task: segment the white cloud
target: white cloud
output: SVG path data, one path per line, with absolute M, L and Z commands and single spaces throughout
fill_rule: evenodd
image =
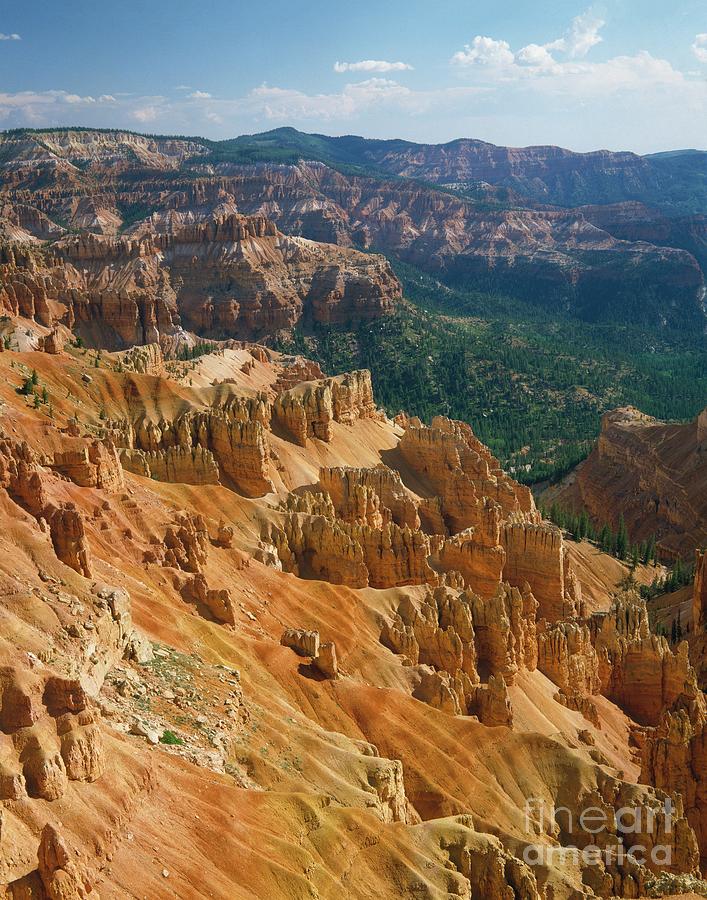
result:
M 21 37 L 19 34 L 15 33 L 8 34 L 0 32 L 0 41 L 20 41 Z
M 519 65 L 556 74 L 560 71 L 561 67 L 553 57 L 545 46 L 532 43 L 524 47 L 515 55 L 514 59 Z
M 64 94 L 62 98 L 65 103 L 73 105 L 76 104 L 91 104 L 96 102 L 92 96 L 87 96 L 83 97 L 79 95 L 75 94 L 67 93 L 69 94 Z
M 707 63 L 707 33 L 700 33 L 695 36 L 695 39 L 691 47 L 693 53 L 698 60 L 703 63 Z
M 666 60 L 654 57 L 645 50 L 630 56 L 617 56 L 602 62 L 594 62 L 584 59 L 589 50 L 603 39 L 598 35 L 604 21 L 587 12 L 574 19 L 564 37 L 545 44 L 531 43 L 514 52 L 507 41 L 478 35 L 462 50 L 453 55 L 450 62 L 470 71 L 480 83 L 488 82 L 497 88 L 517 82 L 526 88 L 560 95 L 565 94 L 577 100 L 623 91 L 643 92 L 659 86 L 674 87 L 687 84 L 687 79 Z M 562 55 L 564 59 L 555 57 L 554 52 Z M 707 42 L 704 53 L 707 59 Z
M 412 70 L 413 66 L 402 61 L 392 62 L 381 60 L 368 59 L 355 62 L 341 62 L 337 61 L 334 65 L 334 71 L 338 73 L 357 72 L 371 72 L 384 73 L 396 71 Z
M 290 120 L 323 119 L 343 119 L 348 118 L 374 106 L 409 97 L 412 92 L 407 88 L 394 81 L 381 78 L 372 78 L 361 82 L 348 84 L 338 93 L 310 95 L 300 91 L 264 85 L 252 90 L 245 99 L 245 105 L 253 112 L 261 111 L 268 119 Z
M 545 45 L 548 50 L 556 50 L 564 52 L 571 58 L 583 58 L 595 46 L 604 39 L 598 33 L 605 23 L 602 19 L 592 15 L 590 10 L 572 19 L 570 27 L 564 36 Z
M 183 85 L 168 97 L 121 93 L 84 96 L 64 91 L 0 93 L 0 122 L 2 127 L 85 125 L 225 137 L 291 124 L 304 130 L 406 137 L 413 140 L 442 141 L 465 135 L 507 144 L 556 143 L 582 150 L 602 146 L 648 150 L 703 144 L 703 125 L 707 112 L 707 81 L 694 72 L 680 72 L 667 61 L 645 51 L 596 61 L 583 48 L 597 43 L 599 24 L 590 27 L 581 16 L 582 27 L 573 23 L 560 41 L 530 43 L 515 49 L 507 40 L 478 35 L 451 59 L 458 76 L 453 83 L 429 89 L 413 89 L 373 69 L 358 81 L 352 75 L 327 92 L 311 93 L 280 85 L 263 84 L 236 96 L 224 97 Z M 696 35 L 696 48 L 707 53 L 707 35 Z M 665 128 L 655 132 L 655 121 L 666 122 Z
M 602 19 L 586 12 L 574 18 L 564 36 L 544 44 L 531 43 L 514 52 L 506 40 L 478 35 L 460 51 L 456 52 L 450 60 L 453 65 L 466 68 L 481 67 L 506 76 L 520 75 L 517 69 L 525 69 L 523 77 L 534 74 L 545 75 L 572 71 L 572 60 L 578 60 L 586 56 L 590 49 L 602 41 L 599 31 L 605 23 Z M 567 58 L 565 62 L 558 61 L 550 51 L 559 52 Z
M 134 119 L 142 123 L 145 123 L 153 121 L 157 118 L 159 113 L 157 107 L 150 105 L 149 106 L 139 107 L 132 111 L 132 115 Z
M 465 67 L 479 64 L 490 67 L 499 68 L 512 65 L 514 61 L 514 55 L 507 41 L 494 39 L 489 37 L 477 35 L 470 44 L 465 45 L 464 49 L 454 54 L 451 61 L 455 65 Z

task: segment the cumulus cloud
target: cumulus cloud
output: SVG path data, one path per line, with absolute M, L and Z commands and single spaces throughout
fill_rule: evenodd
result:
M 158 116 L 158 110 L 156 106 L 151 105 L 147 106 L 139 107 L 132 111 L 132 116 L 137 122 L 145 123 L 154 121 Z
M 514 52 L 508 41 L 480 35 L 475 36 L 471 42 L 451 57 L 451 64 L 460 67 L 481 67 L 508 75 L 519 74 L 515 69 L 526 69 L 525 74 L 560 74 L 563 70 L 572 72 L 572 61 L 583 59 L 592 48 L 602 41 L 599 31 L 605 23 L 602 19 L 587 12 L 573 19 L 564 36 L 543 44 L 531 43 Z M 555 58 L 551 51 L 561 53 L 565 58 L 564 62 Z
M 701 33 L 696 35 L 691 48 L 694 55 L 700 62 L 707 63 L 707 33 Z
M 545 46 L 532 43 L 520 49 L 514 57 L 514 63 L 547 72 L 557 73 L 561 70 L 559 65 Z
M 455 65 L 464 67 L 476 65 L 481 65 L 498 68 L 512 65 L 514 61 L 514 55 L 508 42 L 504 40 L 498 40 L 485 36 L 476 35 L 470 44 L 465 45 L 464 49 L 454 54 L 451 61 Z
M 63 95 L 62 99 L 66 103 L 74 105 L 75 104 L 91 104 L 96 102 L 92 96 L 87 96 L 83 97 L 76 94 L 68 93 Z
M 196 90 L 189 94 L 188 97 L 190 99 L 211 99 L 212 95 L 210 93 L 198 90 Z
M 574 18 L 564 37 L 543 44 L 531 43 L 514 52 L 507 41 L 478 35 L 462 50 L 454 54 L 450 60 L 453 65 L 476 73 L 477 80 L 497 85 L 517 82 L 529 89 L 552 92 L 557 95 L 567 94 L 578 99 L 625 91 L 645 91 L 658 86 L 675 87 L 686 83 L 685 76 L 673 67 L 669 61 L 654 57 L 645 50 L 632 55 L 617 56 L 602 62 L 594 62 L 583 58 L 602 40 L 599 31 L 605 22 L 587 12 Z M 707 60 L 707 34 L 704 52 Z
M 401 61 L 393 62 L 382 60 L 367 59 L 355 62 L 341 62 L 337 61 L 334 65 L 334 71 L 338 73 L 357 72 L 371 72 L 384 73 L 396 71 L 412 70 L 413 66 Z
M 0 41 L 21 41 L 21 36 L 16 33 L 12 33 L 8 34 L 0 32 Z
M 546 49 L 565 52 L 571 58 L 583 58 L 595 46 L 604 39 L 598 33 L 605 24 L 604 20 L 593 15 L 588 11 L 573 19 L 569 28 L 564 36 L 545 45 Z

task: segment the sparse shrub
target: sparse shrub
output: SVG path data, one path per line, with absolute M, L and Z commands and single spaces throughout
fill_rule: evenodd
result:
M 32 380 L 31 376 L 27 376 L 24 380 L 22 385 L 17 389 L 17 393 L 24 395 L 29 396 L 34 393 L 34 384 Z

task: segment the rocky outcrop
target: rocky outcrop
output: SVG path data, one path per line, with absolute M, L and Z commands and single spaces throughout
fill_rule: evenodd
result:
M 301 446 L 305 446 L 308 438 L 317 438 L 326 442 L 332 441 L 333 404 L 330 385 L 326 381 L 302 384 L 279 394 L 273 406 L 273 421 L 282 428 L 293 441 Z
M 616 530 L 620 511 L 633 542 L 641 542 L 656 536 L 659 550 L 667 559 L 680 556 L 685 560 L 691 558 L 696 547 L 700 547 L 707 529 L 707 491 L 705 487 L 705 462 L 707 449 L 700 420 L 704 420 L 705 411 L 689 424 L 670 424 L 659 421 L 631 407 L 614 410 L 603 415 L 600 436 L 592 452 L 559 487 L 550 489 L 543 498 L 546 503 L 556 501 L 566 508 L 586 509 L 597 525 L 608 521 Z
M 72 502 L 64 502 L 58 506 L 48 500 L 43 484 L 42 473 L 36 457 L 27 444 L 0 438 L 0 484 L 14 501 L 37 519 L 40 529 L 48 530 L 57 558 L 86 577 L 91 576 L 91 554 L 85 530 L 83 517 Z M 112 483 L 116 474 L 111 465 L 102 463 L 96 465 L 96 479 L 98 471 Z
M 522 592 L 516 587 L 501 583 L 492 598 L 484 599 L 476 595 L 467 593 L 471 608 L 477 651 L 477 667 L 480 674 L 491 674 L 502 677 L 505 684 L 509 686 L 513 684 L 518 671 L 534 671 L 538 665 L 538 638 L 536 632 L 536 617 L 538 605 L 527 584 Z
M 303 577 L 315 578 L 352 587 L 364 587 L 368 585 L 368 570 L 365 563 L 363 549 L 346 530 L 343 523 L 320 516 L 303 516 L 291 513 L 285 516 L 281 527 L 274 524 L 265 527 L 262 535 L 263 541 L 275 547 L 280 561 L 284 570 Z
M 477 529 L 470 528 L 444 540 L 439 553 L 440 566 L 445 570 L 451 570 L 460 572 L 467 587 L 484 597 L 493 596 L 501 582 L 507 555 L 501 546 L 490 545 L 482 540 L 477 540 Z
M 218 622 L 229 625 L 235 625 L 237 620 L 236 609 L 229 590 L 225 588 L 217 589 L 209 588 L 205 577 L 202 573 L 198 572 L 187 582 L 183 592 L 190 601 L 205 606 L 210 614 Z
M 63 351 L 64 347 L 64 339 L 63 339 L 60 328 L 53 328 L 48 334 L 41 339 L 40 346 L 43 352 L 53 355 L 57 355 Z
M 336 518 L 336 511 L 328 493 L 314 493 L 310 491 L 305 491 L 299 494 L 289 493 L 281 504 L 281 508 L 290 512 L 298 512 L 305 513 L 312 516 L 323 516 L 330 519 Z
M 93 888 L 95 878 L 89 867 L 81 862 L 78 850 L 70 851 L 65 840 L 53 824 L 47 822 L 42 831 L 37 856 L 37 869 L 7 885 L 7 892 L 3 891 L 3 896 L 11 900 L 99 900 L 99 895 Z
M 478 682 L 474 628 L 471 609 L 468 598 L 456 591 L 442 586 L 427 590 L 424 598 L 418 603 L 407 595 L 402 599 L 392 620 L 384 625 L 381 641 L 396 653 L 404 657 L 406 662 L 411 665 L 422 664 L 468 681 L 469 686 Z
M 156 480 L 200 484 L 230 483 L 247 496 L 260 496 L 271 491 L 269 426 L 271 417 L 270 403 L 265 395 L 245 396 L 230 393 L 209 408 L 190 410 L 171 420 L 143 417 L 134 421 L 112 421 L 108 423 L 109 432 L 120 447 L 121 462 L 127 470 Z
M 159 343 L 152 343 L 141 346 L 134 346 L 123 352 L 117 354 L 119 364 L 127 370 L 143 374 L 162 375 L 164 366 L 164 360 L 161 348 Z
M 318 631 L 311 631 L 289 628 L 284 631 L 280 640 L 281 645 L 289 647 L 301 656 L 306 657 L 315 657 L 318 655 L 320 646 L 319 635 Z
M 495 676 L 491 674 L 486 685 L 476 686 L 473 691 L 470 708 L 478 717 L 481 722 L 488 727 L 495 727 L 504 726 L 509 728 L 513 727 L 513 709 L 508 693 L 506 683 L 502 675 Z
M 319 485 L 331 498 L 337 516 L 349 522 L 381 527 L 383 523 L 391 521 L 400 526 L 407 526 L 414 530 L 421 526 L 415 501 L 405 490 L 399 473 L 383 465 L 370 468 L 338 467 L 320 469 Z
M 304 382 L 279 393 L 273 405 L 273 420 L 296 443 L 304 447 L 308 438 L 315 438 L 327 442 L 331 441 L 333 434 L 332 422 L 350 425 L 361 418 L 372 418 L 378 415 L 373 398 L 370 371 L 358 370 L 320 381 Z
M 0 727 L 4 733 L 12 735 L 12 749 L 2 754 L 0 788 L 4 800 L 30 797 L 53 801 L 63 796 L 70 781 L 94 782 L 105 772 L 105 757 L 103 737 L 80 680 L 63 678 L 52 674 L 37 675 L 26 669 L 6 667 L 0 670 Z
M 303 577 L 311 577 L 349 586 L 384 588 L 412 584 L 436 583 L 437 577 L 427 562 L 430 552 L 429 542 L 424 534 L 389 523 L 379 528 L 363 525 L 357 525 L 320 515 L 304 515 L 290 513 L 285 516 L 282 527 L 271 525 L 264 529 L 263 540 L 275 546 L 284 568 Z
M 70 567 L 86 577 L 91 577 L 92 571 L 90 550 L 86 536 L 83 517 L 73 504 L 68 503 L 60 508 L 49 504 L 45 510 L 46 518 L 49 526 L 51 538 L 57 558 Z
M 534 624 L 519 621 L 524 606 L 520 593 L 507 587 L 488 610 L 480 597 L 442 586 L 429 590 L 419 602 L 405 596 L 392 619 L 384 624 L 380 640 L 402 658 L 405 665 L 416 667 L 414 697 L 451 715 L 476 715 L 484 725 L 513 727 L 513 713 L 504 673 L 512 682 L 519 667 L 534 667 Z M 480 683 L 480 670 L 487 674 L 486 684 Z M 534 602 L 529 595 L 525 604 L 528 612 Z M 495 614 L 500 621 L 492 621 Z M 478 621 L 479 634 L 475 631 Z
M 442 514 L 449 531 L 453 534 L 470 527 L 482 525 L 488 514 L 489 500 L 500 506 L 501 516 L 518 515 L 532 518 L 536 515 L 533 501 L 528 488 L 519 485 L 503 473 L 499 463 L 476 438 L 468 425 L 441 417 L 434 417 L 432 427 L 408 425 L 400 441 L 399 450 L 404 461 L 416 475 L 429 495 L 437 496 L 441 499 Z
M 506 555 L 503 571 L 503 579 L 521 588 L 527 582 L 539 604 L 539 616 L 554 621 L 576 615 L 581 612 L 581 592 L 578 583 L 571 573 L 568 556 L 560 529 L 547 523 L 535 525 L 526 523 L 505 523 L 501 529 L 501 542 Z
M 328 641 L 321 644 L 318 653 L 312 662 L 315 667 L 324 678 L 331 679 L 336 679 L 339 675 L 338 661 L 335 642 Z
M 99 441 L 94 441 L 87 445 L 83 442 L 75 441 L 74 446 L 55 452 L 52 467 L 78 485 L 84 487 L 95 487 L 113 493 L 124 490 L 125 486 L 118 452 L 112 444 Z
M 707 551 L 701 551 L 697 550 L 695 556 L 695 570 L 693 592 L 692 613 L 693 631 L 698 634 L 704 633 L 707 628 Z
M 132 344 L 158 344 L 160 337 L 178 333 L 181 324 L 204 337 L 256 337 L 292 327 L 304 316 L 315 322 L 336 323 L 372 318 L 389 313 L 400 296 L 400 286 L 385 258 L 366 255 L 356 251 L 283 236 L 273 223 L 261 216 L 247 217 L 229 214 L 155 234 L 148 226 L 139 239 L 108 238 L 85 232 L 59 240 L 50 251 L 11 245 L 0 250 L 0 306 L 10 314 L 32 318 L 50 328 L 61 305 L 67 310 L 61 322 L 100 346 L 120 350 Z
M 202 574 L 208 556 L 209 540 L 207 528 L 202 516 L 191 513 L 185 513 L 178 516 L 175 524 L 167 528 L 163 542 L 164 548 L 163 565 L 178 568 L 197 575 Z
M 325 379 L 325 374 L 317 362 L 300 356 L 284 356 L 280 358 L 281 368 L 273 385 L 273 390 L 277 395 L 301 383 L 321 380 Z M 263 347 L 256 345 L 251 352 L 263 354 L 267 354 L 267 350 Z
M 372 805 L 381 820 L 386 823 L 400 822 L 407 824 L 414 824 L 419 818 L 409 804 L 405 790 L 403 774 L 403 767 L 401 761 L 381 758 L 377 753 L 366 760 L 368 786 L 375 798 Z
M 368 573 L 368 582 L 371 587 L 380 588 L 429 583 L 434 584 L 439 580 L 427 561 L 430 554 L 430 546 L 428 538 L 419 531 L 414 531 L 407 527 L 401 527 L 393 523 L 388 523 L 379 528 L 363 525 L 353 525 L 346 523 L 341 526 L 351 537 L 353 541 L 361 546 Z
M 79 900 L 99 896 L 92 890 L 92 877 L 87 869 L 73 858 L 64 840 L 52 825 L 46 825 L 42 833 L 38 856 L 38 871 L 43 886 L 49 900 Z
M 665 639 L 650 632 L 645 601 L 632 592 L 622 592 L 615 600 L 609 613 L 596 613 L 589 621 L 598 658 L 602 693 L 617 704 L 640 724 L 657 725 L 664 709 L 670 709 L 683 694 L 695 695 L 697 691 L 695 673 L 690 664 L 687 643 L 681 642 L 674 653 Z
M 540 900 L 541 896 L 533 869 L 505 850 L 498 838 L 476 831 L 471 815 L 467 814 L 426 823 L 436 832 L 440 850 L 448 857 L 450 870 L 456 870 L 466 880 L 463 886 L 454 886 L 460 897 L 465 889 L 473 900 L 505 900 L 511 896 L 520 900 Z
M 641 781 L 668 792 L 679 792 L 689 824 L 693 828 L 703 856 L 707 845 L 707 734 L 704 703 L 678 704 L 677 708 L 664 712 L 656 728 L 650 730 L 642 751 Z
M 364 320 L 390 312 L 400 295 L 400 287 L 387 262 L 381 257 L 370 257 L 355 251 L 282 235 L 272 221 L 261 216 L 245 217 L 231 214 L 176 228 L 152 238 L 160 248 L 172 279 L 180 279 L 178 303 L 184 325 L 204 336 L 254 338 L 292 327 L 303 316 L 312 321 L 339 325 L 351 319 Z
M 599 665 L 596 651 L 592 643 L 590 630 L 587 625 L 577 621 L 563 621 L 547 625 L 538 632 L 538 667 L 559 689 L 565 698 L 577 695 L 584 697 L 599 693 L 602 686 L 599 675 Z M 563 705 L 571 705 L 566 699 Z
M 220 470 L 213 453 L 200 445 L 191 448 L 183 447 L 171 447 L 166 450 L 148 451 L 124 449 L 120 452 L 120 461 L 125 470 L 144 477 L 171 483 L 198 484 L 220 484 Z
M 335 421 L 345 425 L 352 425 L 359 419 L 378 418 L 378 412 L 374 399 L 370 371 L 365 369 L 343 373 L 326 380 L 331 388 L 332 396 L 333 416 Z
M 329 641 L 320 643 L 319 631 L 289 628 L 283 632 L 280 642 L 283 646 L 291 647 L 299 656 L 311 658 L 311 664 L 321 676 L 327 679 L 336 679 L 339 674 L 335 642 Z

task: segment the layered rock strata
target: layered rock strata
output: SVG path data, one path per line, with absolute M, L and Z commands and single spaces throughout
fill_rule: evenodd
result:
M 119 350 L 134 344 L 159 343 L 160 337 L 175 335 L 183 326 L 205 337 L 255 338 L 293 327 L 302 317 L 327 324 L 378 317 L 391 311 L 400 296 L 400 286 L 384 258 L 282 235 L 273 223 L 262 216 L 246 217 L 231 213 L 157 234 L 146 228 L 140 238 L 107 238 L 86 232 L 61 239 L 48 251 L 22 244 L 0 247 L 0 305 L 8 314 L 32 319 L 49 328 L 59 320 L 98 345 Z
M 606 413 L 602 419 L 600 437 L 590 455 L 560 486 L 549 491 L 545 502 L 557 501 L 566 508 L 586 509 L 598 525 L 608 521 L 616 530 L 620 510 L 632 540 L 640 543 L 655 535 L 660 553 L 668 560 L 680 556 L 685 560 L 690 559 L 696 547 L 700 547 L 707 529 L 707 439 L 705 435 L 706 411 L 702 412 L 694 421 L 686 424 L 672 424 L 659 421 L 630 406 Z

